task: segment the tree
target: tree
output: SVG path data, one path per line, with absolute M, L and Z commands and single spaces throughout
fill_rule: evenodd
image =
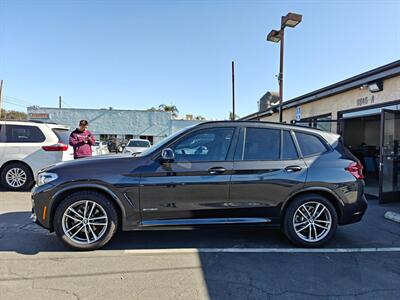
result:
M 13 110 L 9 110 L 1 109 L 1 119 L 19 120 L 26 120 L 28 119 L 28 115 L 26 113 L 18 111 Z
M 172 117 L 174 117 L 174 118 L 178 117 L 179 110 L 178 110 L 176 106 L 171 104 L 171 105 L 162 104 L 160 105 L 159 105 L 158 109 L 161 111 L 170 112 L 172 113 Z
M 229 120 L 234 120 L 233 115 L 233 114 L 231 111 L 229 114 Z M 235 120 L 239 119 L 241 117 L 235 114 Z
M 195 117 L 194 116 L 194 120 L 206 120 L 206 118 L 200 115 L 199 115 Z

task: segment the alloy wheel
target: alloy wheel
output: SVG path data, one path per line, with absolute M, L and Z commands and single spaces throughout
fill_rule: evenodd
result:
M 314 201 L 310 201 L 305 203 L 298 207 L 294 214 L 293 219 L 293 227 L 298 237 L 307 242 L 317 242 L 323 239 L 329 232 L 332 226 L 332 218 L 331 214 L 329 210 L 326 206 L 319 202 Z
M 95 202 L 90 200 L 80 200 L 67 207 L 63 214 L 62 221 L 62 228 L 65 235 L 74 242 L 80 244 L 90 244 L 99 240 L 106 232 L 108 225 L 108 217 L 106 212 L 102 206 Z
M 18 188 L 23 186 L 26 183 L 27 179 L 27 175 L 25 171 L 23 169 L 19 168 L 11 168 L 11 169 L 7 171 L 5 178 L 8 185 L 14 188 Z

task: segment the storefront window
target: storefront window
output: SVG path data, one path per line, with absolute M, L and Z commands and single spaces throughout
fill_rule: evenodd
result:
M 296 122 L 296 124 L 303 126 L 316 128 L 321 129 L 321 130 L 330 132 L 331 131 L 331 127 L 332 119 L 331 114 L 327 115 L 326 115 L 309 118 L 302 119 L 301 121 Z

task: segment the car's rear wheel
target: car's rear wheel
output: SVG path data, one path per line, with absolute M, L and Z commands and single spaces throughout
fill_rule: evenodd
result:
M 4 187 L 9 190 L 14 191 L 21 191 L 26 190 L 32 187 L 34 183 L 34 180 L 32 172 L 28 166 L 22 163 L 16 162 L 8 164 L 2 171 L 1 174 L 1 182 Z
M 55 231 L 58 237 L 66 244 L 74 249 L 83 250 L 94 250 L 102 247 L 111 240 L 117 230 L 118 224 L 118 215 L 114 206 L 107 197 L 100 193 L 89 191 L 83 191 L 72 194 L 63 200 L 59 205 L 56 210 L 53 222 Z
M 317 247 L 322 245 L 329 241 L 335 234 L 337 227 L 338 219 L 336 210 L 329 200 L 322 196 L 317 194 L 305 194 L 298 197 L 291 202 L 285 214 L 283 225 L 286 236 L 296 245 L 304 247 Z

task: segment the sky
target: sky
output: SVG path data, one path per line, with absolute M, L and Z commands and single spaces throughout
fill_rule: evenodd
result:
M 65 107 L 84 108 L 147 109 L 165 103 L 177 106 L 181 115 L 189 114 L 201 115 L 210 119 L 227 119 L 231 108 L 232 91 L 231 82 L 231 61 L 235 61 L 236 114 L 243 116 L 257 112 L 257 102 L 265 91 L 278 91 L 279 45 L 265 40 L 270 29 L 279 29 L 280 17 L 290 12 L 303 14 L 303 21 L 296 27 L 285 30 L 284 101 L 388 63 L 400 59 L 400 1 L 206 1 L 72 1 L 34 1 L 0 0 L 0 79 L 4 79 L 3 90 L 4 108 L 24 111 L 30 104 L 55 108 L 61 95 Z

